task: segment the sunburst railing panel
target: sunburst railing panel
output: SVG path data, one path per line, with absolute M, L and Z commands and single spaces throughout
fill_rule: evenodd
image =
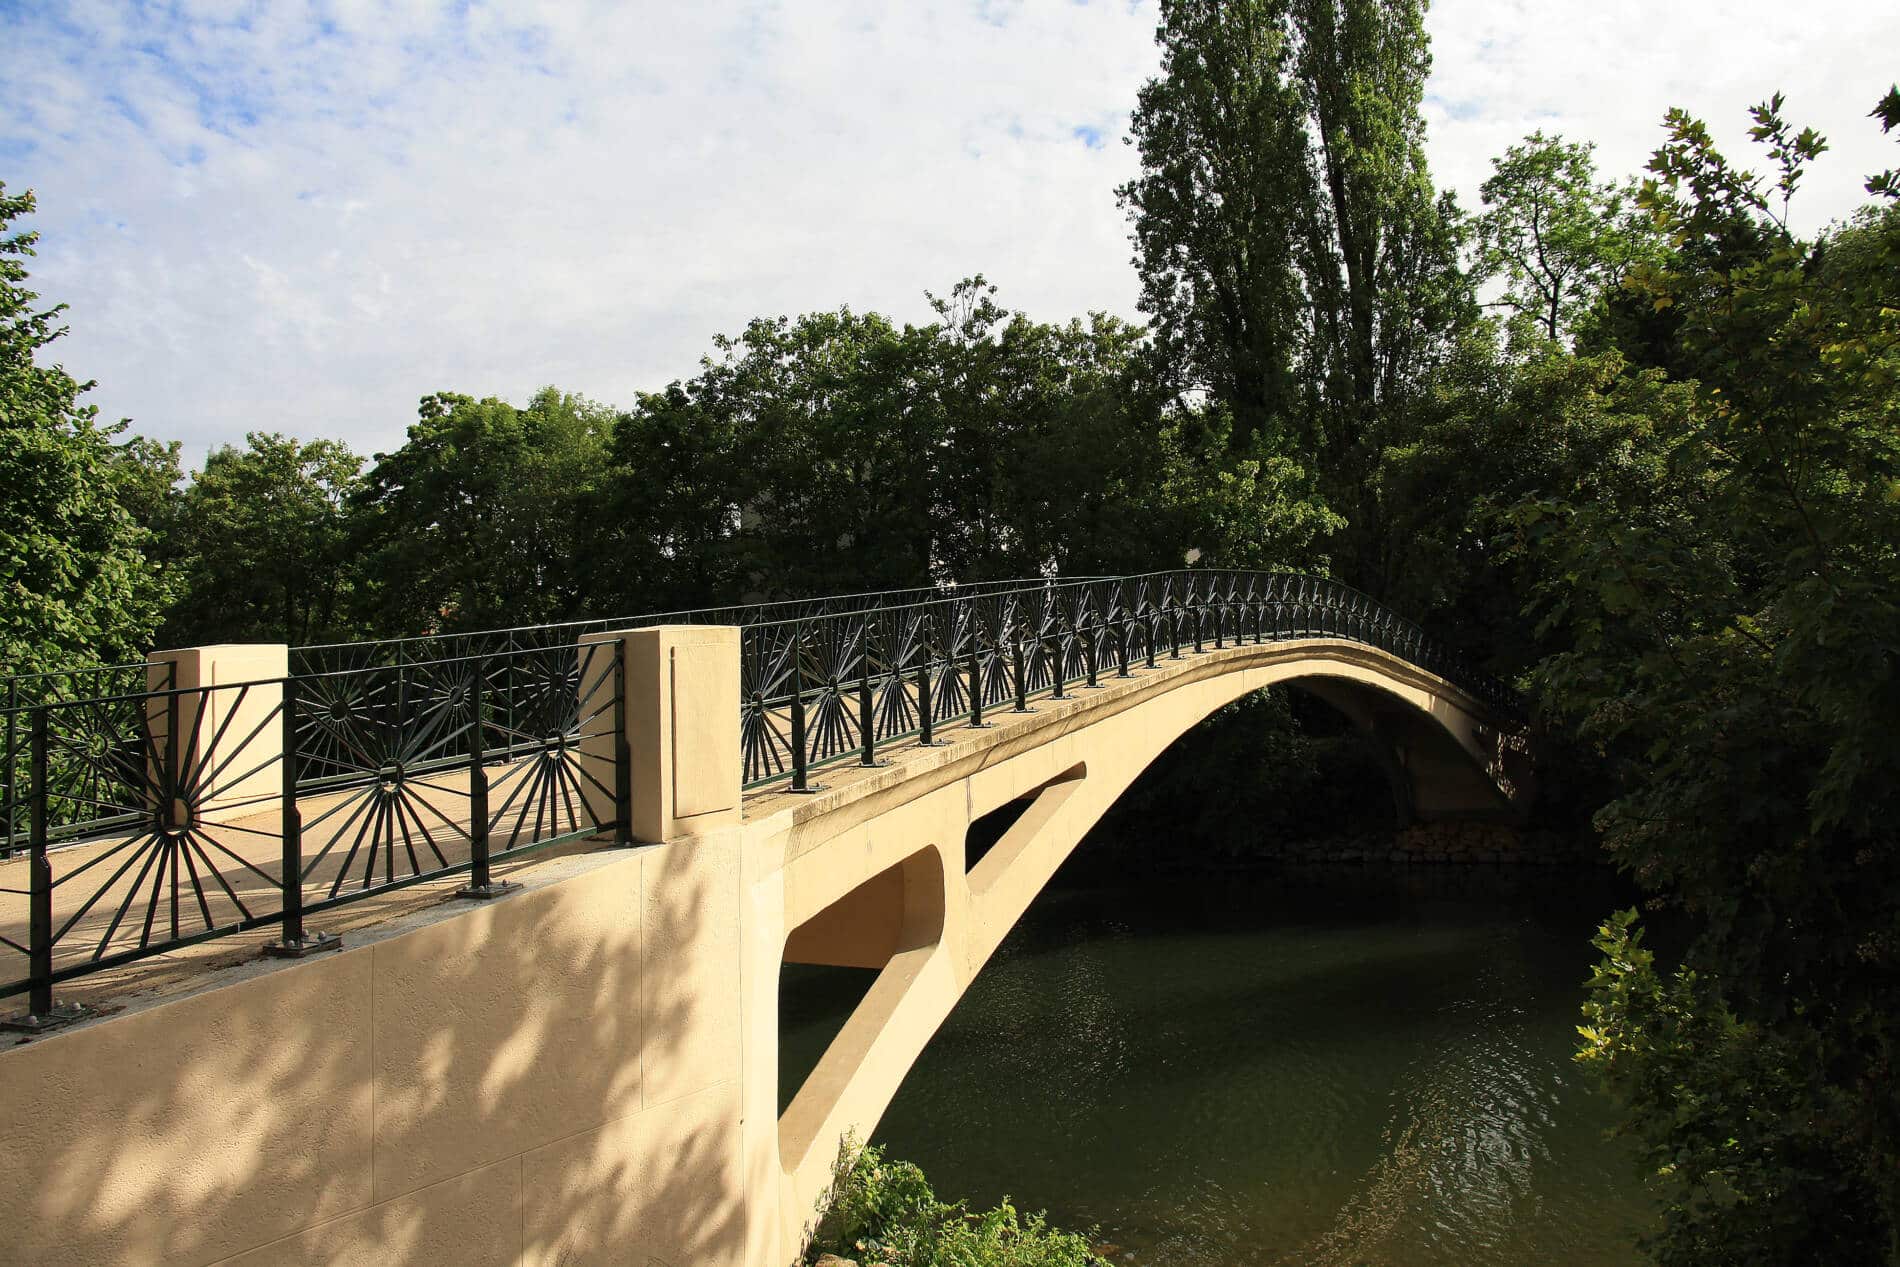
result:
M 815 791 L 811 771 L 845 759 L 876 765 L 883 745 L 907 739 L 934 744 L 938 729 L 955 723 L 982 725 L 985 712 L 1025 707 L 1032 696 L 1059 698 L 1140 666 L 1226 646 L 1313 637 L 1345 639 L 1377 646 L 1451 680 L 1507 720 L 1519 715 L 1515 694 L 1365 595 L 1328 577 L 1243 570 L 1194 569 L 1130 577 L 1048 580 L 930 597 L 922 601 L 761 621 L 742 627 L 742 765 L 744 786 L 755 789 L 782 780 L 789 792 Z

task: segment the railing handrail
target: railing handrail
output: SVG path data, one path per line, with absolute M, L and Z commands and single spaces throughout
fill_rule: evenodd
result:
M 445 640 L 503 638 L 524 634 L 597 628 L 602 630 L 642 628 L 663 624 L 747 625 L 768 622 L 755 615 L 800 605 L 829 604 L 927 594 L 947 597 L 1000 587 L 1023 586 L 1040 578 L 1006 578 L 991 581 L 947 582 L 930 585 L 701 607 L 693 607 L 623 616 L 581 617 L 555 622 L 466 630 L 451 630 L 389 638 L 342 641 L 291 646 L 291 654 L 308 656 L 315 653 L 382 648 L 397 648 L 418 643 Z
M 875 764 L 878 745 L 913 736 L 928 745 L 938 722 L 982 725 L 984 709 L 1008 698 L 1012 681 L 1017 712 L 1045 690 L 1058 700 L 1074 681 L 1096 686 L 1105 653 L 1116 655 L 1120 677 L 1129 674 L 1129 642 L 1143 642 L 1149 668 L 1164 625 L 1175 658 L 1186 641 L 1201 652 L 1211 612 L 1215 647 L 1233 640 L 1261 642 L 1271 612 L 1274 640 L 1324 635 L 1381 648 L 1439 677 L 1504 722 L 1523 717 L 1515 690 L 1386 605 L 1334 578 L 1283 570 L 1189 568 L 1103 578 L 1044 578 L 1029 586 L 969 595 L 937 595 L 916 603 L 875 609 L 819 613 L 748 625 L 741 632 L 741 742 L 744 786 L 757 787 L 788 777 L 790 792 L 808 791 L 810 769 L 857 754 L 864 764 Z M 1024 599 L 1034 628 L 1002 619 L 1011 601 Z M 987 623 L 978 615 L 984 603 L 1005 605 Z M 1192 616 L 1192 635 L 1182 638 L 1186 616 Z

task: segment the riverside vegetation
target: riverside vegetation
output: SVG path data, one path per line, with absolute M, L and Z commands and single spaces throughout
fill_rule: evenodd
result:
M 1548 767 L 1567 772 L 1543 806 L 1549 828 L 1576 833 L 1693 930 L 1677 962 L 1652 958 L 1633 912 L 1604 924 L 1579 1055 L 1617 1096 L 1663 1216 L 1646 1249 L 1659 1263 L 1900 1262 L 1900 739 L 1900 176 L 1868 175 L 1868 206 L 1808 239 L 1789 226 L 1800 183 L 1828 146 L 1775 95 L 1751 110 L 1759 173 L 1718 150 L 1702 122 L 1673 110 L 1641 178 L 1601 178 L 1587 143 L 1534 133 L 1499 157 L 1474 209 L 1435 189 L 1424 156 L 1421 103 L 1430 61 L 1420 0 L 1164 0 L 1160 71 L 1133 105 L 1140 174 L 1116 193 L 1131 220 L 1145 326 L 1101 314 L 1050 323 L 1007 311 L 981 276 L 953 285 L 921 326 L 842 309 L 759 319 L 714 345 L 696 373 L 615 408 L 549 387 L 522 405 L 442 391 L 425 397 L 402 445 L 367 462 L 339 442 L 257 431 L 184 476 L 179 448 L 101 421 L 55 356 L 62 312 L 27 289 L 33 195 L 0 191 L 0 666 L 10 672 L 134 656 L 151 645 L 406 634 L 889 586 L 1203 563 L 1330 570 L 1459 642 L 1530 695 Z M 1250 759 L 1239 804 L 1290 803 L 1317 734 L 1297 709 L 1262 703 L 1225 712 L 1187 742 Z M 1871 128 L 1900 127 L 1900 90 L 1870 86 Z
M 1041 1214 L 1021 1215 L 1007 1200 L 988 1210 L 971 1212 L 962 1203 L 943 1203 L 915 1164 L 886 1158 L 878 1146 L 863 1147 L 848 1137 L 835 1164 L 831 1190 L 804 1260 L 808 1267 L 1060 1267 L 1103 1267 L 1105 1261 L 1083 1236 L 1049 1228 Z

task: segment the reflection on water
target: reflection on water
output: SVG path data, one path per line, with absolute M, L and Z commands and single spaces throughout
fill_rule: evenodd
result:
M 1638 1262 L 1630 1240 L 1647 1212 L 1624 1149 L 1604 1140 L 1611 1113 L 1570 1062 L 1591 926 L 1615 903 L 1607 881 L 1545 871 L 1354 868 L 1301 877 L 1201 877 L 1125 890 L 1051 891 L 1026 916 L 920 1058 L 873 1138 L 921 1165 L 941 1194 L 988 1205 L 1006 1196 L 1071 1228 L 1093 1226 L 1133 1264 L 1246 1265 L 1619 1264 Z M 783 1066 L 790 1093 L 868 982 L 870 974 L 786 967 Z

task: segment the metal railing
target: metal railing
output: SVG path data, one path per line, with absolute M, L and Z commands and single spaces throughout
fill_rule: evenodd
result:
M 1017 578 L 1004 580 L 930 586 L 649 613 L 634 616 L 589 618 L 539 625 L 294 647 L 289 651 L 292 672 L 314 672 L 499 653 L 571 643 L 586 634 L 670 625 L 708 625 L 745 626 L 831 614 L 903 606 L 952 595 L 965 596 L 1004 591 L 1040 583 L 1039 578 Z
M 1360 591 L 1328 578 L 1275 572 L 1190 570 L 1130 577 L 1059 581 L 752 624 L 742 631 L 741 737 L 743 780 L 748 789 L 784 779 L 789 792 L 812 791 L 811 770 L 855 756 L 861 766 L 877 765 L 882 746 L 909 737 L 933 745 L 937 728 L 954 720 L 981 727 L 986 714 L 1005 706 L 1022 713 L 1034 695 L 1061 699 L 1072 684 L 1098 685 L 1102 675 L 1129 676 L 1133 664 L 1236 644 L 1313 637 L 1343 638 L 1385 650 L 1456 685 L 1501 720 L 1520 721 L 1523 712 L 1516 692 Z
M 28 1025 L 55 1017 L 52 988 L 62 981 L 252 928 L 280 926 L 275 953 L 302 954 L 337 944 L 306 929 L 305 916 L 426 881 L 466 874 L 465 897 L 496 896 L 492 864 L 563 842 L 607 833 L 624 844 L 631 824 L 631 778 L 624 734 L 624 672 L 620 642 L 608 641 L 345 670 L 210 687 L 145 689 L 76 699 L 51 698 L 9 711 L 26 737 L 22 797 L 28 828 L 26 857 L 7 863 L 0 890 L 28 906 L 25 940 L 0 935 L 0 949 L 21 957 L 0 974 L 0 997 L 29 993 Z
M 27 721 L 31 706 L 58 701 L 137 692 L 152 686 L 175 687 L 176 665 L 169 661 L 151 661 L 6 676 L 0 695 L 0 859 L 25 846 L 27 831 L 28 752 Z
M 849 757 L 874 766 L 884 745 L 914 737 L 926 745 L 951 721 L 981 727 L 992 710 L 1027 711 L 1029 700 L 1213 647 L 1308 637 L 1342 638 L 1382 648 L 1455 684 L 1503 722 L 1522 716 L 1515 693 L 1369 597 L 1330 579 L 1288 573 L 1194 570 L 1118 578 L 1045 579 L 881 592 L 426 638 L 295 649 L 289 677 L 181 688 L 168 662 L 9 678 L 2 725 L 6 840 L 27 854 L 0 863 L 0 894 L 25 903 L 27 927 L 0 934 L 0 997 L 29 994 L 28 1025 L 51 1019 L 57 983 L 250 928 L 279 927 L 274 953 L 301 954 L 336 944 L 304 926 L 307 916 L 420 882 L 466 873 L 465 897 L 498 895 L 492 863 L 566 841 L 605 835 L 627 843 L 633 821 L 623 642 L 582 640 L 586 634 L 685 622 L 741 625 L 741 783 L 753 788 L 784 779 L 790 791 L 812 791 L 811 770 Z

